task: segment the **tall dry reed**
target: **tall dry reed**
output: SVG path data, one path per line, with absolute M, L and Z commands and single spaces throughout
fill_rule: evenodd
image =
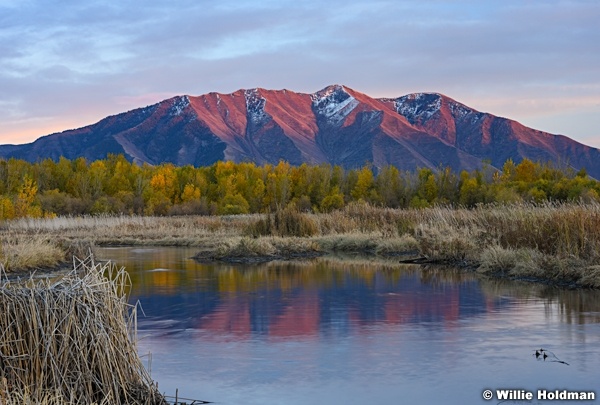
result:
M 25 282 L 2 281 L 0 289 L 0 404 L 30 404 L 165 404 L 138 356 L 135 342 L 136 320 L 136 307 L 127 303 L 127 292 L 131 282 L 124 268 L 116 269 L 114 265 L 96 263 L 90 257 L 83 261 L 75 260 L 73 271 L 56 280 L 32 278 Z

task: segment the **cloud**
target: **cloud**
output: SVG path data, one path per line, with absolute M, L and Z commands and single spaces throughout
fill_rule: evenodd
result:
M 579 137 L 595 129 L 576 121 L 576 110 L 598 111 L 597 96 L 600 83 L 596 68 L 600 65 L 600 9 L 594 1 L 572 0 L 482 2 L 473 0 L 378 1 L 334 0 L 325 3 L 314 1 L 187 1 L 138 3 L 110 1 L 0 1 L 0 105 L 11 106 L 0 110 L 0 143 L 20 132 L 34 133 L 36 124 L 40 135 L 62 123 L 85 125 L 104 116 L 178 94 L 201 94 L 211 91 L 229 92 L 248 87 L 284 88 L 311 93 L 331 83 L 342 83 L 374 96 L 397 96 L 416 91 L 439 91 L 476 108 L 522 120 L 547 117 L 546 110 L 564 117 L 560 132 Z

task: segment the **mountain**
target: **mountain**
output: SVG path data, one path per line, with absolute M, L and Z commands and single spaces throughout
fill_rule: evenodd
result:
M 340 85 L 331 85 L 313 94 L 298 93 L 286 90 L 249 89 L 227 94 L 211 93 L 196 97 L 178 96 L 147 107 L 108 117 L 92 125 L 42 137 L 28 145 L 0 145 L 0 157 L 12 157 L 33 161 L 48 158 L 57 159 L 62 156 L 72 159 L 82 156 L 89 160 L 105 158 L 109 153 L 121 153 L 134 162 L 154 164 L 169 162 L 179 165 L 209 165 L 219 160 L 252 161 L 259 164 L 274 163 L 284 160 L 294 165 L 305 162 L 315 164 L 326 162 L 350 168 L 359 167 L 370 161 L 376 168 L 391 164 L 403 169 L 451 167 L 455 170 L 480 168 L 484 160 L 499 168 L 510 157 L 516 162 L 526 158 L 543 161 L 551 161 L 578 169 L 585 167 L 590 175 L 600 179 L 600 151 L 559 135 L 554 135 L 528 128 L 514 121 L 477 111 L 441 94 L 433 93 L 411 94 L 393 99 L 377 99 Z
M 492 166 L 499 167 L 510 158 L 517 162 L 525 158 L 535 161 L 552 162 L 563 167 L 571 167 L 577 169 L 586 168 L 589 174 L 596 178 L 600 178 L 600 150 L 582 144 L 562 135 L 554 135 L 526 127 L 516 121 L 477 111 L 441 94 L 431 93 L 420 93 L 408 95 L 392 100 L 395 110 L 409 121 L 413 126 L 438 138 L 473 156 L 489 161 Z

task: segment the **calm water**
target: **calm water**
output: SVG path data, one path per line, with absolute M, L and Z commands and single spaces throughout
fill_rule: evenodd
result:
M 173 396 L 177 387 L 180 396 L 211 401 L 221 404 L 450 404 L 499 403 L 482 399 L 483 389 L 523 389 L 537 393 L 537 389 L 600 391 L 600 291 L 571 291 L 515 282 L 485 280 L 453 270 L 320 259 L 303 263 L 272 263 L 264 265 L 200 265 L 189 259 L 196 250 L 177 248 L 99 248 L 99 256 L 127 267 L 133 279 L 132 301 L 139 300 L 146 315 L 139 316 L 140 354 L 151 353 L 151 372 L 161 391 Z M 563 363 L 536 360 L 534 348 L 550 349 Z

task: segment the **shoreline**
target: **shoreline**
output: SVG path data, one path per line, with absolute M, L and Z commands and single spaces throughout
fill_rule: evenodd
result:
M 600 288 L 600 204 L 561 204 L 501 206 L 486 206 L 471 210 L 445 207 L 407 210 L 380 208 L 357 203 L 342 210 L 324 214 L 310 214 L 287 208 L 273 214 L 261 215 L 166 217 L 109 216 L 105 217 L 77 217 L 6 221 L 0 232 L 3 260 L 7 276 L 19 269 L 24 276 L 35 269 L 55 269 L 59 263 L 69 263 L 73 255 L 81 256 L 95 246 L 176 246 L 197 248 L 196 260 L 204 262 L 255 263 L 277 260 L 296 260 L 341 253 L 398 259 L 398 263 L 426 263 L 450 265 L 490 277 L 519 280 L 575 288 Z M 49 250 L 56 260 L 48 264 Z
M 596 285 L 581 284 L 565 279 L 558 279 L 521 275 L 512 275 L 505 271 L 483 272 L 477 264 L 451 261 L 430 260 L 413 252 L 406 253 L 398 252 L 387 254 L 378 254 L 372 251 L 359 250 L 351 251 L 314 251 L 296 252 L 292 254 L 255 255 L 250 253 L 246 255 L 231 255 L 219 256 L 216 251 L 205 251 L 200 251 L 190 258 L 201 264 L 221 263 L 234 264 L 259 264 L 277 261 L 301 261 L 319 258 L 326 258 L 337 257 L 341 252 L 348 261 L 367 259 L 381 259 L 388 263 L 394 258 L 393 264 L 408 264 L 446 267 L 450 266 L 466 273 L 475 273 L 480 276 L 493 279 L 517 281 L 569 289 L 598 289 Z M 4 272 L 2 279 L 10 281 L 21 280 L 28 280 L 32 278 L 44 278 L 48 276 L 59 276 L 70 271 L 72 264 L 72 261 L 64 261 L 54 266 L 29 269 L 16 269 L 9 272 Z M 125 244 L 116 242 L 96 245 L 98 247 L 121 247 L 132 248 L 137 246 L 158 247 L 191 247 L 185 244 Z

